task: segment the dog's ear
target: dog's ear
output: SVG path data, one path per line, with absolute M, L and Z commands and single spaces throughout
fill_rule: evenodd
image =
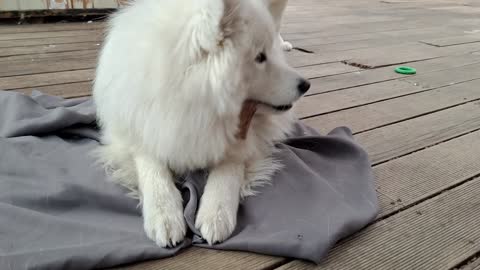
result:
M 192 53 L 199 54 L 206 54 L 213 53 L 223 48 L 225 41 L 233 35 L 234 31 L 234 25 L 236 22 L 236 13 L 239 8 L 239 4 L 241 0 L 195 0 L 195 5 L 198 5 L 198 11 L 194 18 L 191 21 L 191 42 L 192 48 L 197 51 Z
M 275 30 L 279 31 L 280 29 L 283 14 L 285 10 L 288 0 L 264 0 L 272 16 L 275 23 L 277 29 Z

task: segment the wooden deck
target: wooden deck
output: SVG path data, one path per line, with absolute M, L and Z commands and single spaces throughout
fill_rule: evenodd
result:
M 357 139 L 368 151 L 373 161 L 382 213 L 373 224 L 358 234 L 339 243 L 322 265 L 318 266 L 286 258 L 279 258 L 239 252 L 223 252 L 194 248 L 188 250 L 175 257 L 128 267 L 123 269 L 276 269 L 289 270 L 318 269 L 353 270 L 396 269 L 480 269 L 480 190 L 480 0 L 291 0 L 283 28 L 284 37 L 296 46 L 315 51 L 311 54 L 295 51 L 288 53 L 289 61 L 311 80 L 313 86 L 307 97 L 300 102 L 297 111 L 302 120 L 324 133 L 341 124 L 351 127 Z M 0 26 L 0 89 L 30 93 L 33 88 L 69 98 L 90 95 L 96 56 L 102 40 L 103 23 L 86 24 L 35 25 L 27 26 Z M 402 62 L 418 69 L 417 76 L 400 75 L 393 72 L 394 67 Z

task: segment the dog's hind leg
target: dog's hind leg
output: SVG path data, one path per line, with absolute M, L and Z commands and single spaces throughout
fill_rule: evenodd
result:
M 186 226 L 183 214 L 183 209 L 182 198 L 180 192 L 176 187 L 171 171 L 157 160 L 147 156 L 138 155 L 134 157 L 137 172 L 139 187 L 142 199 L 142 206 L 144 221 L 144 228 L 147 236 L 153 240 L 161 247 L 174 246 L 185 238 L 186 230 Z
M 229 162 L 227 161 L 217 166 L 210 172 L 204 192 L 201 199 L 200 205 L 196 219 L 195 225 L 200 231 L 204 239 L 211 245 L 218 242 L 221 242 L 228 238 L 235 229 L 237 217 L 237 213 L 240 197 L 240 190 L 242 185 L 245 180 L 245 165 L 241 163 Z

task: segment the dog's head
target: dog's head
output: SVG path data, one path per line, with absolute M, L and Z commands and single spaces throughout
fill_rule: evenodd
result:
M 257 101 L 261 104 L 258 111 L 271 113 L 285 111 L 291 108 L 293 103 L 303 95 L 309 88 L 309 83 L 287 64 L 276 28 L 275 21 L 279 20 L 271 9 L 268 1 L 250 0 L 197 0 L 191 2 L 195 10 L 192 17 L 188 19 L 188 23 L 179 43 L 183 47 L 179 54 L 188 50 L 187 57 L 187 77 L 201 79 L 204 86 L 216 96 L 216 100 L 221 100 L 219 109 L 223 111 L 234 103 L 239 104 L 248 98 Z

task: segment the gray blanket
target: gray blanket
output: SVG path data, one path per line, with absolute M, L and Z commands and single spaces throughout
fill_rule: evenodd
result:
M 95 164 L 89 152 L 99 145 L 98 132 L 95 126 L 95 109 L 90 98 L 67 100 L 34 92 L 31 97 L 17 93 L 0 91 L 0 269 L 87 269 L 109 267 L 150 259 L 156 259 L 174 255 L 183 248 L 193 245 L 209 248 L 202 240 L 194 226 L 196 207 L 205 182 L 205 173 L 200 171 L 184 176 L 181 186 L 185 201 L 185 217 L 192 233 L 183 244 L 173 249 L 159 248 L 144 235 L 139 202 L 126 196 L 127 191 L 109 181 L 101 168 Z M 261 195 L 247 198 L 240 207 L 237 227 L 231 238 L 212 248 L 227 250 L 237 250 L 309 260 L 318 263 L 338 240 L 351 234 L 368 224 L 376 215 L 378 208 L 370 164 L 366 153 L 356 144 L 348 128 L 338 128 L 323 137 L 311 129 L 298 124 L 296 134 L 280 146 L 278 157 L 286 167 L 275 175 L 273 184 L 259 189 Z

